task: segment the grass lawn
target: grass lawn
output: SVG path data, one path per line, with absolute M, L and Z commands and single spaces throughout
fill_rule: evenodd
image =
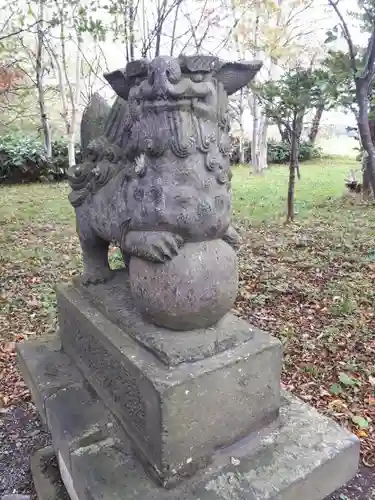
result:
M 254 176 L 246 165 L 233 168 L 234 174 L 232 182 L 234 195 L 233 203 L 234 215 L 242 219 L 247 219 L 250 223 L 269 222 L 285 216 L 286 210 L 288 178 L 289 174 L 288 166 L 274 166 L 267 170 L 263 176 Z M 316 162 L 301 163 L 301 181 L 296 180 L 295 199 L 295 209 L 299 216 L 307 216 L 312 210 L 319 209 L 321 205 L 332 199 L 339 197 L 343 194 L 343 184 L 348 175 L 351 168 L 358 169 L 358 162 L 350 158 L 339 158 L 327 159 Z
M 235 312 L 257 326 L 273 333 L 283 342 L 285 357 L 283 376 L 284 385 L 320 410 L 355 431 L 362 441 L 362 455 L 365 463 L 375 465 L 375 322 L 374 311 L 375 287 L 375 208 L 343 195 L 345 191 L 344 182 L 350 168 L 359 168 L 351 159 L 330 159 L 315 163 L 301 164 L 302 178 L 296 186 L 296 223 L 284 226 L 288 169 L 283 166 L 270 168 L 263 176 L 250 175 L 247 167 L 235 167 L 233 182 L 235 222 L 244 235 L 244 243 L 239 255 L 240 267 L 240 286 Z M 0 236 L 0 405 L 10 405 L 28 397 L 15 365 L 14 341 L 55 330 L 55 307 L 54 286 L 57 281 L 70 279 L 81 267 L 80 250 L 75 232 L 74 213 L 67 200 L 68 186 L 62 184 L 1 187 Z M 114 253 L 111 260 L 115 264 L 117 257 Z

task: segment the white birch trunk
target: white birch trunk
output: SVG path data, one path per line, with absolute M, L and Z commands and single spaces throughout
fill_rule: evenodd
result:
M 253 114 L 253 126 L 251 148 L 251 161 L 253 168 L 253 170 L 256 174 L 259 170 L 259 151 L 258 147 L 259 119 L 259 106 L 255 93 L 253 96 L 252 108 Z M 259 0 L 256 0 L 256 10 L 255 25 L 253 41 L 253 55 L 254 59 L 258 59 L 258 43 L 260 24 L 260 9 Z
M 43 64 L 44 34 L 44 5 L 43 0 L 40 0 L 39 5 L 39 21 L 37 25 L 37 36 L 36 67 L 36 79 L 41 122 L 43 133 L 44 148 L 48 161 L 52 156 L 52 148 L 51 131 L 45 104 L 45 94 L 43 82 L 44 67 Z
M 67 92 L 65 77 L 65 73 L 62 67 L 61 60 L 58 55 L 52 44 L 49 44 L 48 50 L 50 54 L 53 58 L 56 69 L 57 75 L 59 94 L 61 101 L 62 109 L 61 116 L 64 122 L 67 137 L 69 136 L 70 130 L 70 124 L 68 103 Z
M 66 55 L 66 43 L 64 21 L 62 14 L 61 16 L 60 35 L 59 40 L 61 55 L 50 42 L 48 48 L 50 54 L 53 59 L 55 64 L 62 109 L 61 115 L 64 122 L 68 147 L 68 163 L 70 167 L 75 165 L 75 144 L 78 121 L 78 113 L 80 100 L 82 55 L 81 50 L 81 41 L 79 35 L 77 38 L 75 69 L 75 81 L 73 86 L 69 79 L 68 62 Z
M 243 121 L 244 113 L 244 93 L 243 89 L 241 89 L 240 98 L 239 114 L 240 114 L 239 118 L 240 132 L 239 142 L 240 154 L 240 163 L 243 164 L 245 163 L 245 158 L 244 141 L 245 137 L 243 136 L 245 135 L 244 128 L 244 119 Z
M 259 171 L 262 172 L 268 167 L 267 159 L 268 151 L 267 147 L 268 129 L 268 124 L 266 116 L 262 114 L 260 122 L 258 141 L 259 156 L 259 160 L 258 167 Z
M 75 84 L 74 89 L 71 109 L 70 132 L 68 136 L 68 155 L 69 167 L 74 166 L 75 164 L 75 147 L 76 135 L 78 123 L 78 114 L 80 99 L 81 66 L 82 61 L 81 46 L 81 42 L 82 41 L 78 40 L 77 47 L 76 59 L 75 76 Z
M 255 94 L 253 98 L 252 108 L 253 118 L 252 142 L 251 143 L 251 163 L 253 167 L 254 173 L 258 173 L 258 158 L 259 154 L 258 145 L 258 141 L 259 119 L 259 108 L 257 100 Z

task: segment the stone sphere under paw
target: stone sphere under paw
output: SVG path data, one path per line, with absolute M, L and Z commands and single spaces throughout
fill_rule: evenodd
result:
M 153 263 L 134 257 L 130 259 L 129 274 L 131 289 L 136 306 L 147 320 L 157 325 L 176 330 L 186 330 L 210 327 L 219 321 L 232 307 L 236 298 L 238 285 L 237 257 L 233 249 L 224 240 L 215 240 L 206 242 L 188 243 L 181 248 L 179 254 L 170 261 L 162 264 Z

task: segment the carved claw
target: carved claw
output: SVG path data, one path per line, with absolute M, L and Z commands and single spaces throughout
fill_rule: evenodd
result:
M 230 226 L 225 234 L 222 239 L 227 243 L 233 248 L 237 251 L 239 249 L 242 241 L 241 237 L 235 229 L 231 226 Z
M 97 274 L 99 273 L 92 274 L 88 272 L 83 272 L 80 277 L 80 278 L 82 285 L 86 286 L 90 285 L 94 285 L 107 282 L 112 276 L 111 272 L 109 270 L 108 273 L 104 273 Z
M 128 254 L 147 260 L 158 263 L 162 263 L 171 259 L 178 254 L 180 248 L 184 242 L 182 237 L 168 232 L 151 231 L 149 232 L 146 231 L 142 232 L 131 231 L 126 236 L 123 250 Z

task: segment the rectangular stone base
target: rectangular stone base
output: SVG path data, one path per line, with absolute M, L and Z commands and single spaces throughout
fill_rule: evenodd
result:
M 175 480 L 173 471 L 188 473 L 208 461 L 217 447 L 228 445 L 277 418 L 280 404 L 280 377 L 282 358 L 281 345 L 278 340 L 232 315 L 227 315 L 220 324 L 207 330 L 178 332 L 157 328 L 144 322 L 129 304 L 131 300 L 117 281 L 121 273 L 107 284 L 97 285 L 90 293 L 72 285 L 60 286 L 57 292 L 60 334 L 63 349 L 76 364 L 86 379 L 117 418 L 132 440 L 139 453 L 162 482 Z M 142 343 L 135 332 L 143 332 Z M 122 299 L 119 304 L 115 300 L 119 295 Z M 104 310 L 104 303 L 113 309 Z M 109 294 L 111 286 L 117 293 Z M 100 309 L 95 302 L 102 303 Z
M 256 500 L 320 500 L 351 479 L 356 473 L 359 457 L 359 440 L 354 436 L 287 393 L 283 395 L 279 420 L 264 429 L 250 434 L 229 447 L 216 450 L 210 464 L 198 471 L 192 477 L 183 479 L 172 489 L 164 489 L 151 480 L 134 454 L 130 442 L 99 398 L 86 384 L 67 356 L 57 349 L 56 339 L 43 339 L 18 345 L 18 354 L 22 372 L 27 383 L 37 397 L 35 401 L 50 430 L 62 477 L 72 500 Z

